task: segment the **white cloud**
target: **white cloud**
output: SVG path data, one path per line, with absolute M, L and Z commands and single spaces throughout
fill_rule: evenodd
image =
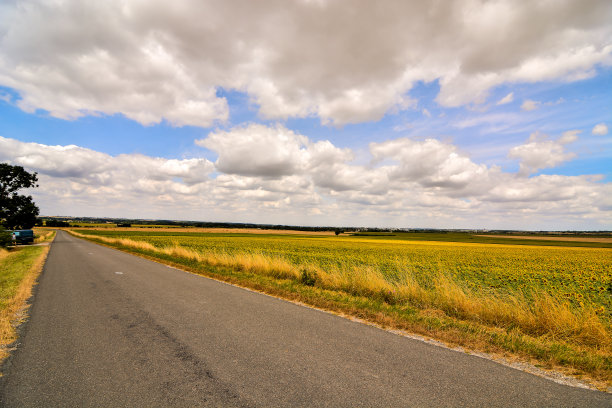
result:
M 109 188 L 118 194 L 135 189 L 160 194 L 166 191 L 182 192 L 188 194 L 196 190 L 192 186 L 208 181 L 208 174 L 213 171 L 213 164 L 205 159 L 186 159 L 182 160 L 157 158 L 136 154 L 127 154 L 112 156 L 74 145 L 62 146 L 51 146 L 34 143 L 25 143 L 12 139 L 0 137 L 0 160 L 10 162 L 38 172 L 43 175 L 57 179 L 69 180 L 89 189 Z
M 542 175 L 523 177 L 539 168 L 554 166 L 573 157 L 563 147 L 576 139 L 578 131 L 568 131 L 554 141 L 541 134 L 533 134 L 526 144 L 511 149 L 509 156 L 522 160 L 520 173 L 506 173 L 497 167 L 476 163 L 454 145 L 433 139 L 419 141 L 406 138 L 395 139 L 369 144 L 371 162 L 366 165 L 353 163 L 355 151 L 339 148 L 328 141 L 314 141 L 279 125 L 267 128 L 258 124 L 222 131 L 215 131 L 198 143 L 216 152 L 220 156 L 215 165 L 206 159 L 167 159 L 130 154 L 113 156 L 76 146 L 51 146 L 0 137 L 0 159 L 39 172 L 40 187 L 32 192 L 44 215 L 57 214 L 146 218 L 162 218 L 320 225 L 359 225 L 407 227 L 474 227 L 475 218 L 483 227 L 514 228 L 530 228 L 536 225 L 546 229 L 579 228 L 611 228 L 611 185 L 594 176 Z
M 432 138 L 421 142 L 405 138 L 401 138 L 380 143 L 370 143 L 370 150 L 375 160 L 393 159 L 398 164 L 388 166 L 389 178 L 398 180 L 419 182 L 424 185 L 441 187 L 461 185 L 471 181 L 477 173 L 486 169 L 484 166 L 478 166 L 471 162 L 468 158 L 457 153 L 455 146 L 443 143 Z
M 281 6 L 275 1 L 213 3 L 190 0 L 179 2 L 110 0 L 99 2 L 30 0 L 3 4 L 0 14 L 0 85 L 15 89 L 21 97 L 17 105 L 28 112 L 45 109 L 54 117 L 69 119 L 91 114 L 122 114 L 147 126 L 165 120 L 176 126 L 189 125 L 208 127 L 228 119 L 228 102 L 216 93 L 220 88 L 246 92 L 263 117 L 272 119 L 317 116 L 325 123 L 339 125 L 380 119 L 387 112 L 415 107 L 415 102 L 407 95 L 415 82 L 439 80 L 441 88 L 436 100 L 445 107 L 485 102 L 491 89 L 501 84 L 553 80 L 573 81 L 595 75 L 598 66 L 612 66 L 612 17 L 608 0 L 551 2 L 479 1 L 422 2 L 414 1 L 366 2 L 357 6 L 347 0 L 328 2 L 292 2 Z
M 393 162 L 383 166 L 378 170 L 384 170 L 390 181 L 390 189 L 421 189 L 429 194 L 433 193 L 437 197 L 445 197 L 453 200 L 467 197 L 480 196 L 489 190 L 493 184 L 499 181 L 500 170 L 496 167 L 488 167 L 482 164 L 476 164 L 467 156 L 459 152 L 456 146 L 441 142 L 435 139 L 428 139 L 424 141 L 416 141 L 405 138 L 378 143 L 370 143 L 370 150 L 375 162 Z
M 230 131 L 218 131 L 212 132 L 204 139 L 199 140 L 195 143 L 214 151 L 218 154 L 218 159 L 215 163 L 216 168 L 222 172 L 230 174 L 238 174 L 248 176 L 261 176 L 276 177 L 294 174 L 302 170 L 307 159 L 307 153 L 305 147 L 308 141 L 306 137 L 297 134 L 281 125 L 272 128 L 257 124 L 251 124 L 247 126 L 235 128 Z
M 554 202 L 567 204 L 572 202 L 579 203 L 584 201 L 582 197 L 586 196 L 588 204 L 581 208 L 578 204 L 574 210 L 587 212 L 589 207 L 599 208 L 600 204 L 593 200 L 594 196 L 603 199 L 602 190 L 595 188 L 592 184 L 594 180 L 588 176 L 539 175 L 528 179 L 520 178 L 507 178 L 506 183 L 493 187 L 485 199 L 495 202 L 502 202 L 509 203 L 516 202 L 529 204 L 517 208 L 524 210 L 532 210 L 544 204 L 549 205 Z
M 526 111 L 532 111 L 538 109 L 541 103 L 539 101 L 529 100 L 525 100 L 522 104 L 521 106 L 521 110 Z
M 508 157 L 520 160 L 520 169 L 519 174 L 526 175 L 535 172 L 540 169 L 554 167 L 575 157 L 575 154 L 566 152 L 564 146 L 576 140 L 579 131 L 566 131 L 558 140 L 550 140 L 547 136 L 537 132 L 531 134 L 526 144 L 514 147 L 509 152 Z
M 496 105 L 501 105 L 505 104 L 510 103 L 514 100 L 514 97 L 513 92 L 511 92 L 505 96 L 496 103 Z
M 252 177 L 259 177 L 278 178 L 283 176 L 300 174 L 322 168 L 329 169 L 336 166 L 340 166 L 353 159 L 353 153 L 348 149 L 341 149 L 336 147 L 329 141 L 312 142 L 305 136 L 296 133 L 279 124 L 272 127 L 256 124 L 250 124 L 246 126 L 239 126 L 226 131 L 218 131 L 212 132 L 205 138 L 194 142 L 198 145 L 214 151 L 218 156 L 215 166 L 220 172 Z M 337 181 L 327 178 L 324 182 L 333 184 Z
M 601 123 L 594 126 L 591 133 L 595 135 L 607 135 L 608 133 L 608 128 L 606 124 L 605 123 Z
M 563 145 L 574 142 L 578 139 L 578 135 L 583 132 L 579 130 L 571 130 L 563 132 L 562 136 L 558 139 L 558 143 L 562 145 Z

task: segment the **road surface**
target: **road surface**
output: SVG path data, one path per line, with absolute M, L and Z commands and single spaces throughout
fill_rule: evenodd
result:
M 154 407 L 158 406 L 263 407 L 486 407 L 612 407 L 612 395 L 563 385 L 477 357 L 438 347 L 335 316 L 191 274 L 76 238 L 60 231 L 51 247 L 31 311 L 31 318 L 24 328 L 18 349 L 7 366 L 0 387 L 0 405 L 10 407 Z

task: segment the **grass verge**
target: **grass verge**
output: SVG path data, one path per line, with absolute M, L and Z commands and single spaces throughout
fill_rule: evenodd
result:
M 17 338 L 16 328 L 26 317 L 27 307 L 27 300 L 32 296 L 32 289 L 42 269 L 49 250 L 49 246 L 19 246 L 8 249 L 0 249 L 0 365 L 10 352 L 10 346 Z M 54 231 L 50 233 L 45 233 L 44 240 L 49 241 L 54 237 Z
M 598 317 L 597 311 L 586 308 L 577 310 L 564 301 L 539 293 L 515 293 L 504 296 L 485 296 L 471 292 L 455 283 L 452 278 L 442 273 L 431 277 L 429 288 L 408 277 L 400 282 L 389 283 L 375 269 L 361 268 L 357 270 L 323 270 L 313 265 L 301 265 L 297 267 L 280 258 L 248 253 L 229 254 L 212 252 L 199 252 L 177 245 L 157 247 L 148 242 L 124 238 L 92 237 L 71 231 L 75 235 L 211 277 L 324 309 L 360 318 L 387 328 L 399 329 L 443 341 L 450 345 L 528 361 L 543 368 L 554 368 L 565 373 L 580 377 L 603 389 L 612 385 L 612 342 L 608 325 Z
M 34 228 L 35 238 L 34 243 L 42 243 L 51 241 L 55 235 L 55 230 L 51 230 L 39 228 Z

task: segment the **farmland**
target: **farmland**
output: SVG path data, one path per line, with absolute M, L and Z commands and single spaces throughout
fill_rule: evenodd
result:
M 147 231 L 135 229 L 80 229 L 76 234 L 196 272 L 368 320 L 384 326 L 403 329 L 464 347 L 510 356 L 525 358 L 547 367 L 555 367 L 608 384 L 612 383 L 612 250 L 607 242 L 585 242 L 535 241 L 464 235 L 408 234 L 343 236 L 292 234 L 213 233 L 200 231 L 152 229 Z

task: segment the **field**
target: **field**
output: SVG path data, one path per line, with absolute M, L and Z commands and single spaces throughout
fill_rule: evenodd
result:
M 605 386 L 612 385 L 612 250 L 608 242 L 564 242 L 544 239 L 538 241 L 488 236 L 480 237 L 467 234 L 381 234 L 345 236 L 294 234 L 261 234 L 153 229 L 124 229 L 77 230 L 78 234 L 194 271 L 321 307 L 366 319 L 388 327 L 398 328 L 439 339 L 453 345 L 526 359 L 543 366 L 560 368 L 572 374 L 587 376 Z
M 481 236 L 499 238 L 507 238 L 527 240 L 538 240 L 559 241 L 582 242 L 593 242 L 608 243 L 612 243 L 612 238 L 608 237 L 596 237 L 564 236 L 527 236 L 521 235 L 517 236 L 509 235 L 479 235 Z

